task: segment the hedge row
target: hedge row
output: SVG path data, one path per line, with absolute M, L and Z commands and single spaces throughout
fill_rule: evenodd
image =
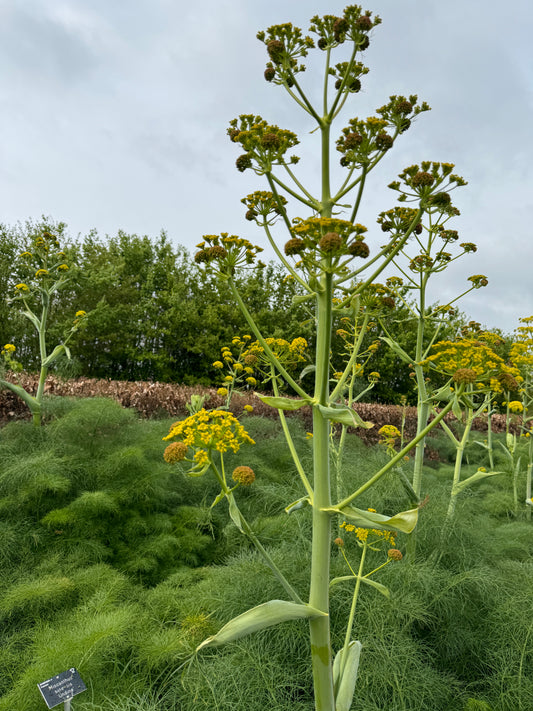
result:
M 63 380 L 53 376 L 48 376 L 45 388 L 45 395 L 64 397 L 104 397 L 116 400 L 125 408 L 134 408 L 142 418 L 167 417 L 182 417 L 187 415 L 186 405 L 190 400 L 192 394 L 206 395 L 206 406 L 212 409 L 224 405 L 224 398 L 218 396 L 214 388 L 153 382 L 135 382 L 82 378 L 71 380 Z M 417 407 L 406 407 L 404 413 L 401 406 L 366 403 L 358 403 L 355 408 L 362 419 L 373 423 L 374 427 L 368 430 L 358 429 L 357 432 L 366 443 L 373 444 L 378 441 L 380 427 L 389 423 L 401 428 L 403 413 L 405 417 L 404 433 L 407 439 L 416 436 L 417 418 Z M 0 424 L 16 419 L 29 419 L 29 413 L 23 402 L 8 390 L 0 390 Z M 236 416 L 242 415 L 244 405 L 254 406 L 254 414 L 267 417 L 277 417 L 277 412 L 263 403 L 253 392 L 234 395 L 232 410 Z M 9 380 L 22 386 L 29 392 L 36 393 L 38 379 L 37 375 L 23 373 L 10 376 Z M 311 410 L 307 407 L 286 415 L 303 417 L 307 429 L 311 429 Z M 491 428 L 496 432 L 505 432 L 505 415 L 493 415 Z M 474 422 L 474 429 L 484 432 L 487 428 L 486 419 L 480 418 Z M 448 422 L 453 422 L 455 418 L 451 414 L 446 417 Z M 511 425 L 512 430 L 518 432 L 517 426 Z

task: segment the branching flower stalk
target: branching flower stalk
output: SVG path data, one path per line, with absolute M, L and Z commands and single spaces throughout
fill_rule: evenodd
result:
M 490 334 L 476 334 L 475 337 L 465 338 L 454 341 L 441 341 L 433 346 L 433 353 L 423 363 L 424 368 L 430 367 L 447 376 L 461 388 L 451 395 L 453 413 L 458 421 L 464 424 L 462 436 L 458 439 L 443 419 L 442 427 L 456 448 L 456 455 L 451 493 L 445 524 L 450 524 L 455 512 L 457 497 L 464 489 L 485 478 L 499 473 L 481 468 L 473 475 L 461 481 L 461 472 L 464 450 L 467 443 L 474 420 L 491 407 L 492 400 L 496 393 L 518 388 L 519 373 L 517 369 L 507 364 L 488 344 L 491 339 Z
M 461 437 L 462 438 L 458 439 L 448 425 L 443 421 L 441 425 L 450 439 L 456 447 L 456 454 L 454 466 L 454 471 L 449 503 L 446 515 L 446 523 L 450 522 L 454 515 L 458 496 L 465 487 L 466 481 L 461 481 L 461 472 L 465 447 L 468 443 L 471 430 L 474 421 L 490 404 L 491 394 L 486 394 L 481 404 L 476 407 L 473 404 L 475 393 L 472 383 L 468 383 L 465 393 L 465 397 L 460 401 L 465 404 L 464 413 L 464 425 Z M 485 475 L 488 474 L 484 468 L 477 470 Z
M 520 391 L 522 404 L 522 420 L 521 427 L 523 435 L 528 438 L 526 473 L 526 497 L 525 502 L 527 507 L 526 514 L 527 519 L 531 521 L 533 503 L 532 494 L 533 450 L 532 423 L 530 419 L 533 402 L 533 316 L 519 318 L 521 325 L 516 329 L 514 341 L 511 346 L 509 355 L 512 363 L 517 367 L 523 379 Z
M 395 547 L 396 543 L 395 538 L 396 532 L 392 531 L 371 529 L 358 527 L 345 521 L 340 524 L 341 531 L 343 529 L 348 533 L 354 532 L 358 544 L 361 549 L 361 554 L 357 574 L 354 570 L 346 554 L 344 540 L 339 537 L 334 541 L 339 548 L 351 575 L 343 576 L 333 579 L 330 584 L 330 588 L 340 583 L 348 581 L 355 580 L 354 591 L 345 636 L 344 644 L 337 656 L 340 657 L 338 678 L 343 679 L 345 675 L 345 670 L 350 658 L 350 647 L 352 643 L 352 631 L 357 603 L 362 582 L 373 587 L 387 597 L 391 596 L 389 590 L 383 585 L 372 579 L 373 575 L 384 568 L 393 561 L 398 561 L 402 559 L 402 553 Z M 388 550 L 386 561 L 364 575 L 363 574 L 367 552 L 371 550 L 378 551 L 383 543 L 393 546 Z M 336 691 L 338 697 L 338 687 Z
M 417 325 L 415 351 L 408 354 L 400 347 L 381 321 L 381 326 L 386 335 L 384 340 L 397 356 L 411 367 L 417 390 L 417 434 L 425 428 L 429 420 L 432 393 L 427 381 L 423 363 L 430 354 L 432 345 L 437 341 L 442 327 L 455 312 L 452 305 L 469 292 L 487 285 L 488 281 L 482 274 L 469 277 L 471 286 L 448 303 L 429 310 L 427 304 L 427 291 L 431 278 L 449 268 L 450 264 L 464 255 L 476 252 L 476 244 L 463 242 L 455 255 L 450 251 L 459 238 L 458 232 L 447 227 L 448 221 L 460 213 L 450 202 L 445 200 L 445 204 L 430 207 L 427 211 L 427 222 L 420 221 L 414 230 L 413 237 L 399 252 L 392 262 L 402 277 L 394 276 L 387 280 L 387 286 L 393 291 L 396 298 L 401 299 Z M 414 217 L 414 210 L 402 207 L 382 213 L 378 220 L 383 231 L 391 234 L 391 246 L 396 242 L 398 232 L 401 236 L 405 221 Z M 425 443 L 422 439 L 416 447 L 412 485 L 417 497 L 421 498 Z M 430 163 L 422 163 L 423 171 L 415 177 L 418 183 L 428 186 L 440 185 L 443 179 Z M 406 293 L 415 291 L 416 299 L 414 303 L 404 297 Z M 465 185 L 464 181 L 456 181 L 454 187 Z M 452 165 L 447 168 L 451 173 Z M 401 189 L 397 183 L 395 189 Z
M 174 463 L 186 462 L 189 466 L 187 474 L 194 477 L 203 475 L 210 471 L 214 474 L 221 488 L 220 492 L 213 502 L 212 507 L 216 506 L 222 499 L 227 499 L 230 517 L 240 531 L 250 540 L 260 553 L 289 596 L 298 604 L 302 604 L 301 599 L 255 535 L 251 527 L 239 509 L 234 497 L 234 491 L 241 486 L 250 486 L 255 480 L 255 473 L 250 467 L 243 465 L 235 468 L 232 475 L 234 486 L 230 487 L 227 481 L 224 463 L 224 453 L 228 451 L 238 452 L 242 444 L 255 444 L 244 428 L 232 414 L 223 410 L 206 411 L 203 407 L 183 421 L 174 423 L 164 440 L 177 440 L 168 445 L 164 453 L 165 462 Z
M 529 522 L 531 519 L 531 510 L 533 505 L 532 492 L 532 482 L 533 460 L 533 440 L 531 428 L 524 433 L 524 436 L 528 438 L 527 458 L 526 475 L 526 500 L 525 502 L 527 507 L 526 512 L 526 517 Z
M 304 491 L 302 498 L 287 507 L 288 513 L 311 509 L 312 527 L 310 584 L 307 602 L 273 600 L 251 609 L 231 621 L 198 648 L 227 641 L 287 619 L 304 618 L 309 622 L 315 705 L 316 711 L 348 711 L 352 703 L 360 644 L 351 640 L 353 613 L 349 620 L 345 643 L 333 664 L 329 617 L 330 560 L 332 523 L 338 516 L 361 529 L 412 531 L 417 521 L 417 507 L 391 516 L 355 508 L 351 503 L 401 460 L 452 407 L 452 401 L 399 453 L 355 491 L 336 502 L 330 467 L 332 425 L 365 426 L 355 410 L 344 402 L 346 390 L 354 375 L 357 345 L 332 389 L 330 385 L 332 329 L 335 315 L 347 309 L 374 308 L 391 301 L 390 290 L 375 284 L 380 275 L 395 259 L 427 213 L 435 220 L 450 213 L 450 190 L 464 182 L 448 163 L 425 163 L 408 167 L 390 187 L 398 192 L 400 202 L 414 201 L 413 210 L 395 209 L 402 218 L 393 238 L 371 257 L 364 226 L 356 222 L 366 178 L 418 115 L 430 107 L 415 96 L 394 96 L 369 119 L 351 118 L 335 143 L 347 175 L 338 188 L 332 188 L 332 123 L 349 99 L 358 92 L 367 69 L 358 59 L 370 43 L 370 31 L 382 21 L 357 5 L 349 5 L 340 16 L 312 17 L 310 31 L 316 39 L 290 24 L 276 25 L 257 35 L 269 54 L 264 79 L 283 88 L 314 123 L 320 137 L 321 174 L 319 198 L 304 187 L 293 168 L 300 159 L 288 153 L 299 143 L 295 134 L 248 113 L 230 122 L 228 137 L 244 151 L 235 161 L 238 171 L 252 170 L 266 179 L 270 190 L 253 193 L 244 198 L 247 219 L 263 228 L 271 245 L 305 293 L 301 297 L 314 309 L 316 358 L 312 366 L 314 385 L 311 393 L 292 375 L 258 326 L 238 290 L 235 273 L 253 264 L 260 249 L 245 239 L 225 233 L 205 236 L 194 259 L 226 281 L 269 367 L 274 397 L 260 396 L 263 401 L 281 411 L 311 406 L 313 425 L 313 473 L 309 477 L 295 456 Z M 191 464 L 190 474 L 203 474 L 212 467 L 209 447 L 223 454 L 224 443 L 209 436 L 212 412 L 203 414 L 209 422 L 176 424 L 168 437 L 178 439 L 176 453 Z M 315 48 L 325 56 L 322 106 L 314 107 L 300 82 L 306 55 Z M 275 243 L 272 227 L 278 217 L 283 221 L 289 235 L 282 251 Z M 228 498 L 232 519 L 239 526 L 232 490 L 221 488 L 221 496 Z M 289 200 L 310 212 L 310 216 L 289 218 Z M 345 61 L 333 64 L 333 52 L 347 48 Z M 280 396 L 280 381 L 295 397 Z M 356 194 L 350 205 L 346 202 L 352 189 Z M 219 482 L 225 479 L 219 469 Z
M 367 365 L 372 356 L 379 347 L 379 341 L 371 344 L 364 350 L 362 350 L 363 339 L 367 332 L 371 316 L 368 310 L 360 309 L 359 303 L 356 308 L 346 309 L 351 316 L 342 316 L 341 321 L 342 327 L 336 331 L 344 343 L 345 349 L 343 353 L 346 363 L 344 372 L 334 372 L 333 377 L 337 380 L 344 379 L 344 387 L 340 394 L 339 403 L 344 403 L 349 409 L 367 393 L 371 390 L 379 379 L 379 373 L 375 371 L 369 373 L 367 382 L 363 388 L 355 392 L 356 383 L 362 380 Z M 341 499 L 344 492 L 341 488 L 345 446 L 349 425 L 345 423 L 340 425 L 340 433 L 337 437 L 336 428 L 332 428 L 330 445 L 335 464 L 334 477 L 334 484 L 337 500 Z M 350 373 L 345 377 L 346 372 Z
M 506 457 L 508 467 L 512 482 L 514 512 L 517 517 L 520 511 L 518 485 L 521 468 L 522 457 L 519 451 L 519 441 L 516 435 L 509 430 L 516 415 L 523 412 L 523 405 L 521 401 L 515 400 L 509 400 L 510 394 L 506 392 L 507 400 L 503 403 L 506 407 L 506 422 L 505 443 L 499 442 L 500 445 Z
M 70 352 L 67 345 L 75 333 L 86 324 L 87 316 L 86 312 L 81 310 L 76 312 L 73 322 L 62 343 L 58 345 L 49 354 L 46 337 L 48 317 L 54 294 L 66 285 L 69 279 L 68 273 L 70 268 L 66 255 L 61 249 L 57 238 L 46 230 L 36 236 L 28 250 L 21 254 L 20 281 L 15 287 L 15 295 L 10 301 L 21 308 L 21 312 L 33 325 L 38 333 L 40 364 L 39 380 L 36 394 L 32 395 L 21 387 L 4 379 L 0 379 L 0 386 L 8 389 L 21 398 L 31 411 L 34 426 L 40 426 L 42 415 L 42 403 L 46 379 L 51 365 L 64 353 L 70 359 Z M 6 344 L 1 352 L 5 366 L 12 367 L 16 365 L 19 370 L 21 365 L 12 358 L 17 346 L 13 344 Z

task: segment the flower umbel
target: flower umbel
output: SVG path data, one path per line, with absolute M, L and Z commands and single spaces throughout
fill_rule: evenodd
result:
M 176 439 L 181 446 L 180 452 L 184 451 L 182 447 L 190 448 L 194 451 L 193 460 L 197 465 L 205 466 L 211 461 L 212 453 L 217 452 L 222 454 L 229 451 L 236 453 L 244 443 L 251 444 L 255 443 L 240 423 L 230 412 L 219 410 L 208 411 L 203 408 L 184 420 L 174 423 L 171 427 L 168 435 L 162 439 L 166 441 Z
M 255 480 L 255 474 L 252 468 L 248 466 L 242 465 L 235 468 L 232 475 L 232 479 L 239 484 L 243 486 L 248 486 L 252 484 Z

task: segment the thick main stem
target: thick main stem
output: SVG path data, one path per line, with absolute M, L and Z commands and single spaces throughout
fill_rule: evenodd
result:
M 417 340 L 414 366 L 417 385 L 417 435 L 424 430 L 428 423 L 430 410 L 427 400 L 427 392 L 423 368 L 420 363 L 423 353 L 423 346 L 425 326 L 425 293 L 426 281 L 423 274 L 421 280 L 419 294 L 419 312 L 417 328 Z M 416 447 L 415 454 L 413 481 L 413 489 L 419 499 L 421 495 L 422 476 L 425 447 L 425 438 L 419 441 Z
M 330 442 L 330 425 L 316 405 L 313 409 L 313 442 L 314 490 L 311 577 L 309 603 L 313 606 L 328 613 L 327 617 L 314 618 L 310 622 L 310 638 L 316 711 L 334 711 L 335 706 L 332 670 L 329 607 L 329 589 L 331 518 L 323 509 L 331 505 L 331 490 L 329 452 Z M 323 272 L 320 281 L 320 290 L 316 298 L 317 309 L 316 364 L 314 397 L 316 402 L 324 406 L 329 406 L 329 363 L 331 342 L 333 286 L 331 273 Z M 329 122 L 321 127 L 322 147 L 322 196 L 321 217 L 331 217 L 331 203 L 329 165 Z
M 319 282 L 319 288 L 316 298 L 316 362 L 313 419 L 313 451 L 314 491 L 311 575 L 309 604 L 329 615 L 310 620 L 310 636 L 315 702 L 315 711 L 335 711 L 335 703 L 332 670 L 329 607 L 329 587 L 331 532 L 331 516 L 324 510 L 331 505 L 330 454 L 330 423 L 323 416 L 316 404 L 329 406 L 329 368 L 331 341 L 333 284 L 332 274 L 323 269 Z M 331 204 L 329 156 L 330 124 L 326 116 L 321 126 L 322 149 L 321 154 L 322 181 L 321 186 L 321 217 L 331 217 Z
M 331 517 L 324 509 L 331 506 L 330 466 L 329 460 L 330 428 L 329 422 L 323 416 L 318 407 L 314 406 L 313 411 L 314 497 L 310 596 L 309 601 L 310 605 L 329 614 L 329 586 Z M 316 711 L 335 711 L 331 658 L 330 623 L 329 616 L 316 618 L 310 620 L 310 636 Z M 331 335 L 332 301 L 332 282 L 330 274 L 324 273 L 321 280 L 322 291 L 317 295 L 317 337 L 315 399 L 318 403 L 325 406 L 329 405 L 329 358 Z

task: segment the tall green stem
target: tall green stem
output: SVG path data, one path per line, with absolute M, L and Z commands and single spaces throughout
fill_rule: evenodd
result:
M 417 338 L 414 367 L 417 387 L 417 435 L 424 430 L 428 423 L 430 409 L 427 400 L 427 391 L 425 381 L 423 368 L 420 363 L 423 357 L 423 346 L 425 327 L 425 290 L 427 281 L 422 274 L 419 292 L 418 318 L 417 331 Z M 419 499 L 421 495 L 422 478 L 425 444 L 425 438 L 423 438 L 416 444 L 413 479 L 413 488 Z
M 531 519 L 531 512 L 532 482 L 533 460 L 533 437 L 530 436 L 528 446 L 528 458 L 526 474 L 526 500 L 528 504 L 526 511 L 526 517 L 529 522 Z
M 330 463 L 329 458 L 330 426 L 316 405 L 313 409 L 314 496 L 311 574 L 309 604 L 314 607 L 325 612 L 329 612 L 329 582 L 331 535 L 331 516 L 324 510 L 331 505 Z M 335 711 L 331 661 L 330 623 L 329 616 L 312 619 L 310 623 L 310 637 L 315 696 L 315 706 L 317 711 Z M 332 303 L 332 280 L 330 274 L 323 273 L 321 280 L 321 291 L 317 296 L 317 339 L 316 360 L 315 401 L 324 406 L 329 405 L 329 358 L 331 338 Z
M 32 411 L 33 423 L 36 427 L 41 425 L 41 411 L 42 399 L 44 392 L 45 383 L 48 371 L 48 367 L 43 365 L 47 358 L 46 343 L 46 325 L 49 307 L 49 298 L 47 293 L 43 289 L 42 294 L 42 312 L 39 331 L 39 342 L 41 366 L 38 386 L 35 398 L 38 407 Z
M 331 518 L 325 509 L 331 505 L 330 456 L 330 425 L 315 404 L 313 408 L 313 440 L 314 492 L 311 573 L 309 604 L 314 607 L 329 614 L 329 584 L 331 536 Z M 317 320 L 315 388 L 314 395 L 315 403 L 325 406 L 329 406 L 329 368 L 331 341 L 333 284 L 331 272 L 323 271 L 320 280 L 320 289 L 316 297 Z M 331 657 L 330 622 L 329 615 L 325 617 L 315 618 L 310 621 L 310 637 L 316 711 L 334 711 L 335 706 Z M 326 118 L 321 128 L 322 150 L 321 217 L 331 217 L 331 204 L 329 158 L 330 125 Z

